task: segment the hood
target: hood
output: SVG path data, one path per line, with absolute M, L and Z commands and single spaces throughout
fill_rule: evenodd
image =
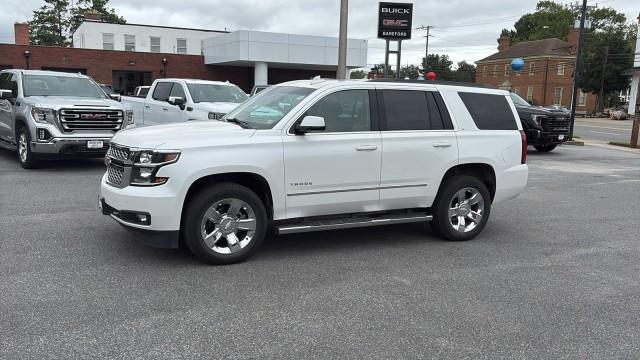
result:
M 224 102 L 201 102 L 196 104 L 197 107 L 207 111 L 226 114 L 234 109 L 242 103 Z
M 232 142 L 250 137 L 255 133 L 255 129 L 244 129 L 235 124 L 219 121 L 191 121 L 191 122 L 160 125 L 127 129 L 116 133 L 112 139 L 113 143 L 129 147 L 134 147 L 150 149 L 182 149 L 192 147 L 198 147 L 210 145 L 221 142 Z
M 547 115 L 545 116 L 553 115 L 553 113 L 548 109 L 542 108 L 544 107 L 534 106 L 526 107 L 516 106 L 516 108 L 519 114 L 538 115 Z
M 121 103 L 114 100 L 108 99 L 89 98 L 65 96 L 33 96 L 25 98 L 25 102 L 37 107 L 56 109 L 75 106 L 80 107 L 86 106 L 90 107 L 95 106 L 103 107 L 108 106 L 119 108 L 123 107 Z

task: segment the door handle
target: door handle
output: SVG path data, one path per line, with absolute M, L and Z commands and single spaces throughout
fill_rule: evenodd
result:
M 170 111 L 166 108 L 163 108 L 163 111 Z
M 441 148 L 450 147 L 452 144 L 450 142 L 446 141 L 438 141 L 433 144 L 433 147 Z
M 144 105 L 145 108 L 149 109 L 151 107 L 148 105 Z
M 363 145 L 355 147 L 356 151 L 373 151 L 377 150 L 378 147 L 375 145 Z

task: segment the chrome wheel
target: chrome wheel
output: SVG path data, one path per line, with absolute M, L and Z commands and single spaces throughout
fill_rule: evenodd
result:
M 23 163 L 27 162 L 28 152 L 28 142 L 27 137 L 25 133 L 21 133 L 19 137 L 18 146 L 18 151 L 20 159 Z
M 201 235 L 204 242 L 210 249 L 219 254 L 230 254 L 235 253 L 246 247 L 252 240 L 255 234 L 257 221 L 255 213 L 249 204 L 239 199 L 233 198 L 228 198 L 216 202 L 205 212 L 201 222 Z
M 475 229 L 480 223 L 484 214 L 484 198 L 478 190 L 470 187 L 465 187 L 454 194 L 449 204 L 449 209 L 448 216 L 450 224 L 454 230 L 463 233 L 469 232 Z

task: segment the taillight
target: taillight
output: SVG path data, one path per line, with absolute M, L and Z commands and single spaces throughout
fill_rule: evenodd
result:
M 527 143 L 526 134 L 524 130 L 520 130 L 521 140 L 522 149 L 521 156 L 521 164 L 525 164 L 526 162 L 527 147 Z

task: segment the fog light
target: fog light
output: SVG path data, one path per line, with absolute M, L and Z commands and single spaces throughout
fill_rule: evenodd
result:
M 49 141 L 51 137 L 51 135 L 49 131 L 47 129 L 39 128 L 37 131 L 38 142 L 39 141 Z
M 142 214 L 138 214 L 137 216 L 140 223 L 147 223 L 148 219 L 147 215 Z

